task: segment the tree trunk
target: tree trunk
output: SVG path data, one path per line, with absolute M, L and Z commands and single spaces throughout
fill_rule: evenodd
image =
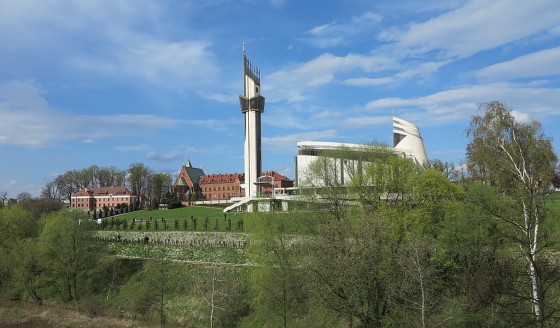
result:
M 525 202 L 523 202 L 523 211 L 525 222 L 525 231 L 529 245 L 529 253 L 526 257 L 528 262 L 528 273 L 531 283 L 532 294 L 533 312 L 535 316 L 536 327 L 542 327 L 542 307 L 538 282 L 539 279 L 537 269 L 535 265 L 536 261 L 536 255 L 538 238 L 539 220 L 538 215 L 535 214 L 533 231 L 531 231 L 531 216 Z

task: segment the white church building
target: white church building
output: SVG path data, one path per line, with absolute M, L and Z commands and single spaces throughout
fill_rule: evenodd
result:
M 381 149 L 380 146 L 373 146 L 361 144 L 342 143 L 336 142 L 306 141 L 297 142 L 298 153 L 295 159 L 295 181 L 298 187 L 304 187 L 315 184 L 310 182 L 310 165 L 320 156 L 329 156 L 332 150 L 341 149 L 345 149 L 351 152 L 359 152 L 366 151 L 377 148 Z M 403 158 L 408 158 L 412 161 L 419 167 L 423 168 L 427 166 L 428 160 L 423 140 L 417 126 L 400 118 L 393 117 L 393 148 L 383 149 Z M 349 158 L 332 158 L 330 165 L 336 165 L 338 173 L 338 183 L 343 185 L 350 180 L 349 170 L 355 170 L 360 163 L 353 159 Z

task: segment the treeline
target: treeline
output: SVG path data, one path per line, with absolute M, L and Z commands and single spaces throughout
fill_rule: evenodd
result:
M 213 327 L 233 327 L 247 313 L 248 301 L 246 297 L 247 283 L 245 269 L 222 267 L 209 268 L 176 263 L 168 259 L 158 239 L 143 248 L 144 259 L 129 259 L 114 256 L 111 244 L 120 245 L 124 240 L 103 241 L 95 235 L 96 225 L 81 211 L 62 210 L 43 213 L 38 218 L 19 204 L 0 208 L 0 300 L 23 301 L 44 305 L 63 304 L 68 307 L 82 311 L 92 317 L 103 315 L 136 321 L 141 320 L 143 325 L 207 327 L 209 320 L 217 320 Z M 51 318 L 46 315 L 46 320 L 55 327 L 58 323 L 56 317 Z M 22 310 L 18 315 L 18 324 L 25 324 Z M 200 244 L 208 242 L 202 238 L 193 244 Z M 1 317 L 0 326 L 6 324 Z
M 411 161 L 366 146 L 358 155 L 355 150 L 339 149 L 313 163 L 308 182 L 316 187 L 308 196 L 312 204 L 305 210 L 290 214 L 308 227 L 311 233 L 294 245 L 288 236 L 289 217 L 263 213 L 254 254 L 257 265 L 252 272 L 253 313 L 244 319 L 245 326 L 302 327 L 555 327 L 560 324 L 560 259 L 552 238 L 558 236 L 558 206 L 547 203 L 557 162 L 550 140 L 545 137 L 538 122 L 518 123 L 504 104 L 493 102 L 485 106 L 483 114 L 474 116 L 468 131 L 469 141 L 463 177 L 454 183 L 437 169 L 418 170 Z M 358 158 L 368 161 L 345 164 L 351 182 L 344 184 L 335 158 Z
M 550 201 L 552 180 L 555 174 L 557 159 L 550 140 L 544 135 L 538 122 L 518 123 L 504 105 L 494 102 L 485 106 L 483 114 L 474 116 L 468 130 L 469 141 L 466 162 L 455 182 L 438 168 L 419 170 L 411 161 L 374 148 L 365 147 L 360 153 L 347 149 L 333 150 L 332 157 L 320 157 L 312 166 L 308 183 L 315 186 L 312 192 L 302 195 L 302 208 L 289 213 L 259 213 L 244 219 L 251 220 L 251 268 L 200 267 L 195 276 L 186 273 L 193 267 L 168 261 L 158 253 L 155 245 L 141 244 L 149 261 L 126 261 L 108 256 L 107 243 L 97 243 L 92 237 L 89 222 L 80 212 L 62 211 L 47 213 L 38 218 L 18 205 L 0 208 L 0 293 L 2 297 L 30 299 L 36 302 L 60 302 L 132 317 L 152 318 L 154 323 L 194 327 L 553 327 L 560 325 L 560 261 L 557 248 L 559 205 Z M 364 161 L 347 162 L 344 182 L 333 158 L 359 158 Z
M 145 205 L 155 209 L 161 203 L 167 204 L 169 209 L 180 206 L 180 201 L 177 200 L 172 190 L 173 181 L 171 175 L 167 173 L 156 173 L 151 169 L 142 163 L 132 163 L 127 170 L 120 170 L 113 166 L 109 167 L 100 167 L 93 165 L 87 168 L 68 171 L 58 176 L 53 180 L 48 182 L 42 190 L 40 198 L 46 199 L 69 200 L 72 194 L 83 188 L 104 187 L 127 187 L 134 193 L 139 196 L 138 204 L 135 204 L 135 208 L 140 208 Z
M 58 299 L 65 303 L 69 303 L 78 300 L 87 293 L 90 270 L 94 268 L 102 249 L 97 243 L 90 241 L 90 231 L 96 228 L 89 218 L 80 212 L 61 210 L 54 212 L 42 213 L 39 218 L 19 204 L 0 208 L 0 270 L 0 294 L 11 299 L 30 298 L 40 305 L 47 299 Z

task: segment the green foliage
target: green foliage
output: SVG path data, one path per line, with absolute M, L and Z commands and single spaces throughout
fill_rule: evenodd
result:
M 11 256 L 13 268 L 13 278 L 11 282 L 11 290 L 13 295 L 19 295 L 25 299 L 29 297 L 36 303 L 40 305 L 43 304 L 45 291 L 48 285 L 47 270 L 44 264 L 45 260 L 42 256 L 40 247 L 36 238 L 28 238 L 19 240 L 16 247 L 12 249 Z
M 551 261 L 543 254 L 547 240 L 548 233 L 544 231 L 547 212 L 544 203 L 546 196 L 550 191 L 550 184 L 557 162 L 557 157 L 552 146 L 551 139 L 546 137 L 542 131 L 540 123 L 533 120 L 528 123 L 517 122 L 512 113 L 505 105 L 498 102 L 492 102 L 483 106 L 484 114 L 473 116 L 467 133 L 471 140 L 467 149 L 468 167 L 473 177 L 481 180 L 495 189 L 509 206 L 509 211 L 503 209 L 504 206 L 493 207 L 484 200 L 479 202 L 487 213 L 509 225 L 510 229 L 508 236 L 517 244 L 520 256 L 526 259 L 525 275 L 530 285 L 530 294 L 519 295 L 519 299 L 527 301 L 532 310 L 537 327 L 543 327 L 549 316 L 547 312 L 548 304 L 544 293 L 550 282 L 548 278 L 554 276 L 554 272 L 544 272 L 540 269 L 554 266 L 541 264 Z
M 95 266 L 97 259 L 97 253 L 102 251 L 94 241 L 89 238 L 89 234 L 95 227 L 84 213 L 71 211 L 62 211 L 44 216 L 44 226 L 39 239 L 40 247 L 47 276 L 50 278 L 50 287 L 61 297 L 64 302 L 79 300 L 81 294 L 87 287 L 84 282 L 87 271 Z
M 24 208 L 18 205 L 12 205 L 10 206 L 0 207 L 0 292 L 8 292 L 11 297 L 17 297 L 20 293 L 20 289 L 14 288 L 14 284 L 18 284 L 14 280 L 19 278 L 17 276 L 18 272 L 16 263 L 19 259 L 19 248 L 22 246 L 23 240 L 36 238 L 40 227 L 39 222 L 33 217 L 31 213 Z
M 413 187 L 410 193 L 410 202 L 412 207 L 410 213 L 407 217 L 411 218 L 409 229 L 416 229 L 423 234 L 429 234 L 436 238 L 440 226 L 447 218 L 455 213 L 456 208 L 463 196 L 463 191 L 461 186 L 454 183 L 437 170 L 431 169 L 427 169 L 414 176 L 412 182 Z
M 298 246 L 298 240 L 291 237 L 285 233 L 285 217 L 262 214 L 256 219 L 252 252 L 254 261 L 259 265 L 252 270 L 252 280 L 254 299 L 253 307 L 261 311 L 278 316 L 281 320 L 283 327 L 287 327 L 297 318 L 305 314 L 307 301 L 310 293 L 306 290 L 305 273 L 302 269 L 301 256 L 297 250 Z
M 2 225 L 2 229 L 0 229 L 0 246 L 4 247 L 8 247 L 10 243 L 22 239 L 36 237 L 39 230 L 38 220 L 33 217 L 32 214 L 23 207 L 18 205 L 13 205 L 0 208 L 0 224 Z

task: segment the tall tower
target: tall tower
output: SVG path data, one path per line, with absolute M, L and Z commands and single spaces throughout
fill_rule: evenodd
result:
M 262 171 L 261 156 L 261 113 L 264 113 L 265 98 L 260 95 L 260 71 L 247 57 L 243 46 L 244 85 L 244 95 L 239 96 L 241 111 L 244 115 L 245 126 L 244 153 L 244 161 L 245 179 L 243 187 L 245 190 L 245 196 L 251 198 L 257 197 L 257 186 L 255 184 Z M 247 211 L 252 211 L 252 207 L 250 204 Z

